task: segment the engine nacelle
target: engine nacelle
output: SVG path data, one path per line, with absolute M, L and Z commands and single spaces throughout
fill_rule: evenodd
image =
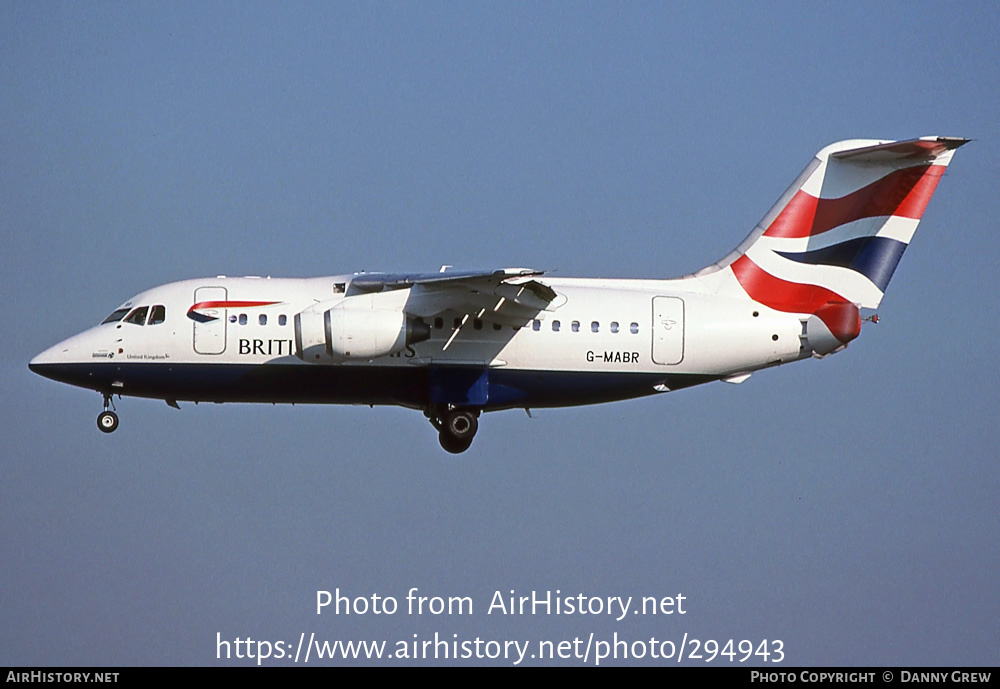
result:
M 297 314 L 294 319 L 297 357 L 311 363 L 376 358 L 402 351 L 408 345 L 424 341 L 430 338 L 430 327 L 421 321 L 410 318 L 400 310 L 373 307 L 370 300 L 364 297 L 353 298 L 349 297 L 332 305 L 328 302 L 317 304 Z
M 861 322 L 859 310 L 854 304 L 839 302 L 830 302 L 819 308 L 808 320 L 806 324 L 806 340 L 815 355 L 822 356 L 832 353 L 844 347 L 860 334 Z
M 353 308 L 345 301 L 324 313 L 324 329 L 327 354 L 335 358 L 374 358 L 402 351 L 407 345 L 426 340 L 430 337 L 430 328 L 425 324 L 409 318 L 402 311 L 378 309 Z

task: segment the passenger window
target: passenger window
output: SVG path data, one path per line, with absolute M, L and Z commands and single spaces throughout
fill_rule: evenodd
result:
M 236 324 L 237 320 L 238 320 L 237 315 L 233 314 L 228 317 L 229 322 Z
M 599 324 L 597 321 L 593 321 L 591 325 L 591 329 L 593 333 L 598 333 L 599 331 Z
M 476 318 L 475 320 L 474 318 L 474 329 L 477 330 L 481 330 L 483 326 L 483 321 L 480 319 Z
M 124 322 L 141 326 L 145 323 L 148 310 L 148 305 L 134 309 L 124 320 Z
M 630 325 L 630 330 L 631 334 L 638 334 L 639 330 L 638 323 L 634 322 L 633 321 Z
M 615 334 L 619 332 L 619 326 L 618 322 L 614 321 L 610 323 L 610 329 L 612 333 L 616 333 Z
M 555 319 L 552 323 L 552 328 L 553 332 L 559 332 L 560 330 L 560 321 Z
M 439 330 L 444 328 L 443 327 L 443 318 L 441 317 L 436 317 L 434 320 L 434 328 Z
M 536 319 L 534 319 L 532 323 L 532 327 L 533 331 L 538 332 L 541 328 L 541 324 L 540 320 Z
M 156 305 L 152 307 L 148 322 L 148 325 L 157 325 L 163 323 L 165 320 L 165 307 L 162 305 Z
M 572 332 L 579 332 L 580 327 L 580 323 L 577 321 L 573 321 L 571 324 L 571 328 Z
M 496 331 L 500 331 L 502 329 L 502 325 L 499 323 L 495 322 L 491 325 L 493 325 L 493 329 Z
M 248 320 L 246 314 L 240 314 L 238 319 L 240 325 L 246 325 Z
M 258 319 L 259 325 L 264 326 L 267 324 L 267 318 L 266 314 L 260 314 Z
M 286 315 L 281 314 L 278 318 L 278 322 L 279 326 L 285 326 L 287 322 L 287 320 Z

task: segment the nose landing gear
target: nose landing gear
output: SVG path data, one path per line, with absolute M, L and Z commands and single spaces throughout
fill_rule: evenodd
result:
M 427 413 L 432 425 L 439 430 L 439 441 L 443 449 L 452 454 L 458 454 L 468 450 L 478 429 L 478 410 L 456 409 L 450 409 Z
M 111 433 L 117 429 L 119 425 L 119 419 L 114 410 L 114 405 L 110 394 L 104 394 L 104 411 L 97 416 L 97 425 L 100 430 L 105 433 Z

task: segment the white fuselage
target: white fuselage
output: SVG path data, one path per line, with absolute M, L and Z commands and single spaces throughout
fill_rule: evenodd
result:
M 269 379 L 258 396 L 220 372 L 229 367 L 271 367 L 297 382 L 304 376 L 323 377 L 318 371 L 366 368 L 385 376 L 425 368 L 469 367 L 490 371 L 489 378 L 522 389 L 524 394 L 476 405 L 485 408 L 564 406 L 650 394 L 708 380 L 730 377 L 810 355 L 802 343 L 804 316 L 773 311 L 753 301 L 705 293 L 704 279 L 658 280 L 547 279 L 557 296 L 549 307 L 521 325 L 501 324 L 485 313 L 478 319 L 447 311 L 426 319 L 431 337 L 384 356 L 335 360 L 297 356 L 295 315 L 321 303 L 324 309 L 350 296 L 351 275 L 309 279 L 224 278 L 188 280 L 150 289 L 127 301 L 121 309 L 164 307 L 162 323 L 111 322 L 96 326 L 45 351 L 32 362 L 34 368 L 54 365 L 82 367 L 68 382 L 115 394 L 146 396 L 171 400 L 344 402 L 420 406 L 419 392 L 388 399 L 377 382 L 371 396 L 353 378 L 348 390 L 330 390 L 327 398 L 308 386 L 298 398 L 294 390 L 280 390 L 280 379 Z M 227 304 L 211 311 L 212 321 L 199 323 L 188 315 L 193 305 L 210 302 Z M 409 289 L 376 295 L 385 308 L 403 308 Z M 546 388 L 548 375 L 553 373 L 553 388 L 539 395 L 534 392 Z M 516 375 L 532 374 L 531 383 L 521 386 Z M 167 370 L 185 372 L 175 380 L 163 375 Z

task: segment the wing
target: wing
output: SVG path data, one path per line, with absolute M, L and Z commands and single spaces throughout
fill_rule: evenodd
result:
M 508 325 L 523 325 L 551 306 L 557 297 L 553 289 L 537 279 L 544 272 L 523 268 L 508 268 L 492 271 L 462 271 L 435 273 L 398 274 L 386 273 L 367 273 L 353 277 L 349 287 L 349 293 L 372 293 L 403 289 L 410 289 L 403 311 L 414 316 L 429 318 L 448 311 L 462 314 L 464 323 L 470 317 L 486 319 Z

